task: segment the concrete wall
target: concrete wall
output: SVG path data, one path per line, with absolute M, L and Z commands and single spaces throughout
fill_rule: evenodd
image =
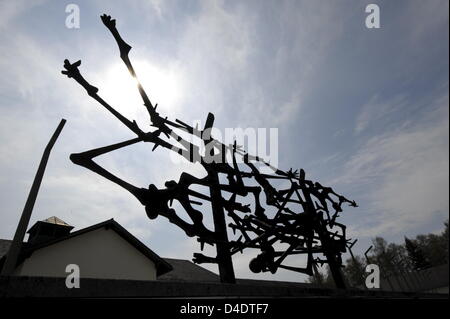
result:
M 412 291 L 435 292 L 439 292 L 448 293 L 449 281 L 449 264 L 441 265 L 423 270 L 407 273 L 399 274 L 396 276 L 392 276 L 388 278 L 381 278 L 380 286 L 382 290 L 397 291 Z
M 101 228 L 97 230 L 91 231 L 37 250 L 16 269 L 14 275 L 25 276 L 60 277 L 65 277 L 68 275 L 65 271 L 67 264 L 77 264 L 80 268 L 80 278 L 120 279 L 139 280 L 156 280 L 156 269 L 154 263 L 145 256 L 112 229 Z
M 282 297 L 357 298 L 363 297 L 368 298 L 439 298 L 448 299 L 448 294 L 435 294 L 391 292 L 376 290 L 355 290 L 341 291 L 325 288 L 316 288 L 303 284 L 297 285 L 293 283 L 265 284 L 261 283 L 255 284 L 249 282 L 233 284 L 190 282 L 139 281 L 127 280 L 91 279 L 86 278 L 80 280 L 80 288 L 68 289 L 65 284 L 65 278 L 0 276 L 0 297 L 133 297 L 145 297 L 149 298 L 170 297 L 201 297 L 205 298 L 224 297 L 266 297 L 273 298 Z

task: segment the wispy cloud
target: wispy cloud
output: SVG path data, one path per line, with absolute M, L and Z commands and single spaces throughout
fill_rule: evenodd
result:
M 448 193 L 449 189 L 449 134 L 448 92 L 442 96 L 436 97 L 433 103 L 432 111 L 421 121 L 413 125 L 405 126 L 400 125 L 397 129 L 374 136 L 361 146 L 345 165 L 345 174 L 331 183 L 340 184 L 350 184 L 367 189 L 362 195 L 369 206 L 363 209 L 365 216 L 360 227 L 355 230 L 355 234 L 366 237 L 387 234 L 396 234 L 421 225 L 437 214 L 441 219 L 448 217 L 449 201 Z
M 393 113 L 405 106 L 407 103 L 406 97 L 403 95 L 397 95 L 392 98 L 388 100 L 384 100 L 377 95 L 375 95 L 363 106 L 356 120 L 356 124 L 354 130 L 356 134 L 359 134 L 369 127 L 371 123 L 381 121 Z
M 37 0 L 32 2 L 24 0 L 18 0 L 16 1 L 4 1 L 0 2 L 0 30 L 3 30 L 10 26 L 20 14 L 33 8 L 34 7 L 41 5 L 49 0 Z

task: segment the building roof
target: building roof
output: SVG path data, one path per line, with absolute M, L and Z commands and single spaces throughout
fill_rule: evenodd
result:
M 113 219 L 108 220 L 80 230 L 71 233 L 66 236 L 61 237 L 41 243 L 31 245 L 28 243 L 24 243 L 21 253 L 18 260 L 18 265 L 25 259 L 29 257 L 34 251 L 74 237 L 102 228 L 112 229 L 123 238 L 148 258 L 154 262 L 157 270 L 157 276 L 160 276 L 172 270 L 172 266 L 162 258 L 160 257 L 130 233 L 123 227 Z M 4 262 L 5 256 L 9 248 L 11 241 L 4 240 L 0 240 L 0 253 L 4 253 L 2 257 L 0 254 L 0 267 L 2 267 Z
M 219 276 L 213 272 L 210 271 L 200 266 L 199 266 L 188 260 L 169 258 L 161 258 L 166 262 L 172 267 L 172 270 L 158 276 L 157 280 L 168 281 L 184 281 L 207 282 L 219 282 Z M 10 240 L 0 239 L 0 269 L 1 267 L 1 261 L 8 251 L 12 241 Z
M 48 218 L 44 220 L 42 221 L 48 223 L 60 225 L 67 226 L 71 226 L 64 221 L 55 216 L 53 216 Z
M 192 262 L 187 260 L 168 258 L 164 258 L 173 268 L 173 270 L 159 277 L 158 276 L 158 280 L 171 281 L 187 281 L 210 282 L 219 282 L 220 280 L 218 275 L 204 268 L 197 265 Z
M 217 274 L 202 267 L 188 260 L 169 258 L 161 258 L 172 267 L 172 270 L 157 277 L 157 281 L 172 282 L 178 281 L 185 282 L 201 282 L 205 283 L 210 282 L 220 283 L 220 278 Z M 288 282 L 272 280 L 241 279 L 240 279 L 236 279 L 237 284 L 245 285 L 264 286 L 279 286 L 302 287 L 321 287 L 317 285 L 308 283 L 292 282 Z M 3 256 L 9 248 L 11 240 L 4 240 L 0 239 L 0 269 L 1 267 L 1 261 Z
M 48 218 L 41 221 L 38 221 L 26 232 L 29 233 L 31 237 L 35 232 L 37 232 L 41 225 L 51 224 L 54 228 L 55 226 L 61 229 L 66 229 L 69 233 L 74 227 L 68 224 L 64 221 L 55 216 L 53 216 Z

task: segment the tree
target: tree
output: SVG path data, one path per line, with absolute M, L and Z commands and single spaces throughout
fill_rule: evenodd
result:
M 449 222 L 448 219 L 445 223 L 444 221 L 445 229 L 442 235 L 441 234 L 444 250 L 445 260 L 448 265 L 449 262 L 449 250 L 448 252 L 449 246 L 449 234 L 448 230 L 449 226 Z
M 318 270 L 315 273 L 315 275 L 309 277 L 307 280 L 308 283 L 320 285 L 320 286 L 328 288 L 336 288 L 336 286 L 329 265 L 327 265 L 324 273 Z
M 449 220 L 444 222 L 445 228 L 440 235 L 433 234 L 419 235 L 414 239 L 409 239 L 405 237 L 405 244 L 388 243 L 383 237 L 377 237 L 372 239 L 373 246 L 371 252 L 368 256 L 370 263 L 376 263 L 380 268 L 381 274 L 385 279 L 392 276 L 401 277 L 406 273 L 444 264 L 448 264 L 448 255 L 449 237 L 448 230 Z M 365 260 L 359 256 L 353 258 L 347 259 L 343 272 L 350 286 L 356 287 L 365 283 L 360 279 L 365 278 Z M 328 278 L 324 276 L 324 283 Z
M 392 243 L 388 245 L 388 253 L 391 259 L 391 266 L 392 266 L 395 273 L 401 272 L 402 273 L 410 271 L 412 269 L 411 264 L 409 260 L 407 251 L 404 245 Z
M 410 265 L 408 261 L 408 256 L 406 250 L 404 246 L 393 243 L 388 244 L 384 238 L 380 237 L 376 237 L 376 238 L 372 240 L 373 244 L 373 252 L 370 258 L 371 262 L 375 263 L 379 266 L 381 271 L 386 278 L 393 275 L 397 275 L 402 272 L 410 271 Z
M 325 275 L 322 273 L 318 271 L 313 274 L 315 275 L 309 276 L 309 277 L 306 282 L 309 283 L 319 285 L 321 286 L 324 285 L 325 281 Z
M 354 287 L 358 287 L 359 286 L 364 285 L 366 263 L 365 263 L 363 258 L 359 256 L 355 256 L 355 258 L 351 258 L 347 259 L 346 264 L 346 265 L 343 271 L 346 278 L 350 286 Z
M 416 243 L 423 252 L 425 256 L 428 260 L 431 266 L 438 266 L 444 264 L 448 264 L 448 245 L 449 241 L 448 232 L 448 221 L 444 222 L 445 228 L 443 232 L 439 235 L 434 234 L 422 235 L 418 235 L 415 240 Z
M 422 270 L 431 267 L 431 265 L 426 256 L 421 248 L 416 242 L 405 237 L 405 246 L 408 253 L 408 256 L 414 270 Z

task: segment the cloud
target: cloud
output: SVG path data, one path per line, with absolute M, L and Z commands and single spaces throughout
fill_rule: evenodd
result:
M 118 74 L 128 77 L 112 38 L 101 24 L 97 16 L 105 10 L 114 15 L 124 37 L 133 47 L 131 57 L 138 74 L 147 73 L 150 80 L 145 87 L 161 113 L 190 124 L 195 120 L 204 121 L 209 110 L 215 114 L 217 127 L 279 127 L 282 155 L 279 161 L 299 163 L 308 153 L 318 172 L 328 178 L 345 159 L 344 174 L 334 179 L 340 190 L 352 187 L 360 201 L 359 217 L 350 222 L 351 235 L 369 236 L 404 231 L 448 212 L 448 94 L 431 102 L 425 98 L 440 80 L 433 68 L 446 69 L 441 55 L 448 57 L 448 43 L 435 37 L 442 34 L 442 24 L 448 29 L 447 1 L 426 4 L 419 1 L 392 7 L 392 14 L 400 19 L 375 33 L 366 33 L 358 6 L 329 2 L 294 1 L 290 2 L 251 2 L 205 1 L 185 3 L 155 0 L 149 2 L 135 1 L 124 3 L 117 1 L 80 2 L 82 27 L 76 31 L 64 28 L 64 7 L 60 6 L 61 20 L 55 13 L 55 7 L 46 6 L 33 11 L 41 2 L 0 1 L 0 69 L 2 73 L 0 80 L 1 119 L 0 188 L 3 214 L 0 229 L 0 237 L 11 238 L 44 146 L 62 116 L 68 121 L 52 153 L 31 221 L 57 215 L 79 228 L 113 217 L 159 254 L 177 258 L 190 258 L 199 248 L 195 239 L 187 239 L 182 231 L 163 218 L 149 221 L 142 207 L 130 194 L 101 177 L 69 162 L 69 154 L 122 141 L 134 137 L 127 129 L 87 95 L 79 85 L 59 74 L 63 60 L 67 55 L 72 62 L 82 58 L 82 74 L 100 89 L 102 97 L 130 117 L 139 117 L 148 125 L 148 118 L 132 85 L 124 84 Z M 201 167 L 185 163 L 175 164 L 166 151 L 159 148 L 152 153 L 150 144 L 142 143 L 98 158 L 98 162 L 107 169 L 137 186 L 144 187 L 151 183 L 161 188 L 166 180 L 177 180 L 183 170 L 198 175 L 205 174 Z M 256 254 L 255 250 L 234 257 L 238 277 L 268 278 L 249 272 L 248 263 Z M 281 270 L 273 279 L 302 280 L 302 276 Z M 329 148 L 321 142 L 329 139 L 328 127 L 334 136 L 330 153 L 317 152 L 317 148 Z M 169 89 L 158 97 L 157 83 Z M 347 87 L 359 93 L 347 97 Z M 393 98 L 385 99 L 388 90 Z M 301 264 L 301 260 L 293 260 L 293 264 Z M 179 96 L 171 95 L 176 89 Z
M 379 95 L 374 95 L 362 108 L 356 120 L 356 124 L 354 130 L 355 134 L 360 134 L 369 127 L 373 123 L 385 119 L 398 110 L 402 108 L 406 105 L 407 101 L 405 95 L 397 95 L 389 100 L 385 101 L 382 100 Z
M 361 195 L 369 206 L 364 209 L 365 216 L 361 221 L 361 225 L 353 225 L 354 235 L 367 237 L 388 234 L 404 233 L 410 229 L 422 225 L 437 215 L 441 218 L 448 218 L 449 200 L 448 192 L 449 188 L 449 134 L 448 92 L 442 96 L 435 98 L 433 110 L 418 123 L 398 127 L 394 130 L 373 136 L 356 151 L 350 158 L 344 169 L 345 174 L 331 183 L 353 184 L 365 189 L 365 194 Z
M 14 20 L 24 12 L 29 10 L 48 1 L 46 0 L 37 0 L 32 2 L 25 0 L 18 0 L 14 1 L 4 1 L 0 2 L 0 31 L 4 30 L 12 24 Z

